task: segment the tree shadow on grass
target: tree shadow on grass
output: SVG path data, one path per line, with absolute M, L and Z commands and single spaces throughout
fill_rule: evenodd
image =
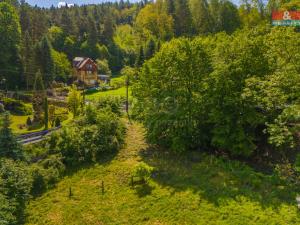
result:
M 157 171 L 153 176 L 153 180 L 163 186 L 172 187 L 174 193 L 189 190 L 200 195 L 217 206 L 222 202 L 229 200 L 239 200 L 241 196 L 245 197 L 260 204 L 262 208 L 271 207 L 277 209 L 282 203 L 295 204 L 296 190 L 296 186 L 288 185 L 281 181 L 274 175 L 268 175 L 255 171 L 244 163 L 239 162 L 201 153 L 189 153 L 183 156 L 175 155 L 171 152 L 154 148 L 150 148 L 140 152 L 142 159 L 151 166 L 155 167 Z M 194 154 L 191 158 L 190 154 Z
M 142 184 L 134 186 L 135 191 L 139 198 L 141 198 L 151 194 L 153 189 L 155 189 L 147 183 L 143 183 L 145 184 Z
M 112 160 L 116 157 L 119 152 L 118 151 L 114 151 L 114 152 L 103 154 L 103 156 L 96 161 L 90 162 L 82 163 L 77 166 L 69 167 L 67 168 L 65 174 L 64 172 L 64 176 L 70 176 L 70 177 L 79 172 L 83 170 L 89 169 L 95 166 L 96 165 L 100 165 L 98 164 L 105 166 L 110 164 Z
M 76 166 L 71 167 L 67 167 L 65 171 L 61 174 L 57 180 L 50 182 L 52 183 L 47 183 L 44 177 L 41 175 L 38 177 L 36 189 L 33 189 L 31 193 L 34 199 L 39 197 L 43 195 L 46 192 L 50 190 L 55 188 L 58 182 L 59 182 L 65 178 L 69 177 L 69 178 L 73 176 L 73 175 L 92 168 L 100 164 L 104 166 L 110 164 L 113 159 L 115 158 L 118 153 L 118 151 L 117 151 L 105 154 L 99 159 L 96 162 L 82 163 Z

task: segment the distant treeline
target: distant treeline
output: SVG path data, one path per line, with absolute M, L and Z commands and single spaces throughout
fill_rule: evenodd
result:
M 58 8 L 53 7 L 48 9 L 30 6 L 23 0 L 0 0 L 0 69 L 1 89 L 7 87 L 11 89 L 20 88 L 32 88 L 36 72 L 40 70 L 43 75 L 45 83 L 48 85 L 54 80 L 67 82 L 71 73 L 71 60 L 76 56 L 90 57 L 98 61 L 100 73 L 118 73 L 124 66 L 139 67 L 159 49 L 162 43 L 176 37 L 184 36 L 189 37 L 200 35 L 206 35 L 223 31 L 229 34 L 242 27 L 253 27 L 263 23 L 269 23 L 271 10 L 280 8 L 295 9 L 300 6 L 298 1 L 286 1 L 272 0 L 265 6 L 261 0 L 243 0 L 239 7 L 226 0 L 159 0 L 154 2 L 148 1 L 143 1 L 136 3 L 124 2 L 104 3 L 96 5 L 88 5 Z

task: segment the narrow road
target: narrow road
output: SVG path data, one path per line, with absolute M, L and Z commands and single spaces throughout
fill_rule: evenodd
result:
M 17 139 L 20 144 L 25 145 L 36 143 L 41 141 L 45 139 L 46 136 L 48 136 L 55 131 L 59 130 L 61 127 L 62 126 L 48 130 L 41 131 L 37 132 L 33 132 L 31 133 L 18 136 Z

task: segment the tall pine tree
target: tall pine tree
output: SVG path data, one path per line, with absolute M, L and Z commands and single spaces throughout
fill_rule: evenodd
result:
M 14 88 L 17 84 L 18 86 L 20 81 L 21 67 L 19 53 L 20 48 L 21 32 L 20 26 L 19 19 L 16 9 L 11 5 L 5 2 L 0 2 L 0 66 L 1 74 L 6 79 L 8 87 Z
M 34 87 L 34 91 L 32 103 L 33 108 L 34 112 L 34 116 L 33 121 L 34 123 L 39 124 L 42 122 L 42 115 L 44 111 L 44 100 L 46 96 L 45 93 L 43 81 L 41 72 L 39 70 L 36 74 L 35 78 Z
M 145 59 L 149 59 L 154 55 L 156 48 L 156 46 L 155 41 L 151 38 L 147 43 L 145 51 Z
M 136 59 L 135 65 L 137 68 L 142 66 L 144 62 L 144 60 L 145 60 L 143 47 L 141 45 L 139 52 L 139 53 Z
M 36 68 L 35 64 L 34 63 L 34 56 L 33 58 L 34 53 L 33 44 L 30 36 L 28 31 L 27 30 L 23 36 L 22 40 L 21 55 L 23 67 L 24 77 L 27 91 L 30 87 L 34 86 L 33 85 L 34 77 L 34 75 L 33 75 Z
M 48 39 L 47 36 L 44 36 L 40 43 L 37 45 L 36 50 L 36 61 L 43 76 L 43 80 L 44 80 L 46 86 L 50 86 L 48 85 L 53 81 L 54 77 L 54 63 L 51 52 L 52 51 L 52 47 L 51 44 Z
M 9 113 L 5 113 L 2 119 L 0 131 L 0 158 L 3 157 L 11 158 L 15 160 L 23 158 L 21 146 L 18 143 L 10 128 L 10 124 Z
M 213 28 L 212 29 L 213 24 L 212 23 L 212 19 L 210 14 L 209 7 L 207 0 L 190 0 L 190 7 L 192 15 L 194 28 L 197 35 L 198 34 L 206 34 L 212 32 Z
M 190 11 L 187 0 L 176 0 L 175 3 L 174 23 L 175 30 L 175 34 L 177 37 L 180 36 L 188 36 L 191 34 L 192 28 L 192 20 Z

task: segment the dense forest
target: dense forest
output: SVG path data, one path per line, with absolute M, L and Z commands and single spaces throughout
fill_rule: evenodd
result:
M 269 23 L 272 8 L 284 8 L 293 9 L 300 5 L 295 0 L 284 4 L 279 1 L 271 1 L 265 6 L 260 0 L 250 1 L 242 1 L 239 7 L 226 0 L 188 0 L 171 0 L 151 2 L 146 1 L 135 3 L 121 1 L 114 3 L 104 3 L 97 5 L 89 5 L 70 7 L 45 9 L 28 5 L 25 1 L 7 0 L 1 0 L 0 16 L 1 26 L 1 35 L 0 46 L 2 50 L 0 59 L 1 77 L 6 79 L 6 86 L 11 89 L 18 87 L 22 89 L 32 89 L 35 73 L 40 70 L 46 83 L 50 85 L 53 80 L 67 82 L 71 74 L 71 60 L 77 56 L 90 57 L 98 62 L 100 72 L 117 74 L 125 65 L 133 67 L 142 65 L 143 61 L 148 59 L 159 49 L 163 42 L 171 40 L 173 37 L 205 35 L 221 32 L 231 33 L 238 29 L 245 27 L 253 27 L 262 23 Z
M 41 8 L 27 4 L 24 0 L 0 0 L 0 181 L 0 224 L 21 224 L 28 222 L 25 211 L 27 203 L 35 200 L 49 189 L 54 189 L 58 182 L 71 174 L 76 177 L 76 171 L 82 167 L 99 164 L 100 171 L 112 165 L 104 174 L 108 175 L 109 191 L 113 192 L 113 200 L 104 197 L 109 203 L 126 205 L 123 200 L 129 196 L 140 209 L 139 201 L 143 196 L 135 188 L 133 178 L 140 178 L 141 189 L 152 189 L 160 190 L 163 196 L 171 199 L 178 194 L 162 186 L 170 184 L 179 189 L 198 190 L 196 208 L 199 204 L 198 196 L 221 194 L 220 199 L 230 196 L 231 201 L 239 205 L 238 194 L 248 197 L 258 196 L 261 202 L 268 197 L 272 207 L 260 207 L 270 209 L 279 202 L 288 202 L 290 208 L 292 204 L 290 199 L 299 193 L 300 171 L 299 137 L 300 127 L 300 38 L 299 27 L 271 27 L 271 10 L 300 10 L 299 0 L 271 0 L 265 3 L 261 0 L 242 0 L 238 6 L 227 0 L 165 0 L 132 2 L 124 1 L 59 8 Z M 92 58 L 97 64 L 99 74 L 111 75 L 114 80 L 102 89 L 79 90 L 72 82 L 72 61 L 76 56 Z M 40 142 L 25 146 L 20 142 L 22 135 L 15 137 L 15 131 L 48 131 L 50 127 L 56 129 Z M 65 195 L 61 201 L 72 200 L 74 194 L 71 183 L 67 183 L 63 191 Z M 254 163 L 263 172 L 268 171 L 269 175 L 257 174 L 240 162 Z M 99 180 L 93 180 L 86 188 L 94 187 L 104 195 L 105 191 L 103 179 L 99 189 Z M 12 127 L 10 118 L 17 119 L 27 120 L 18 127 Z M 186 159 L 194 153 L 200 154 L 201 163 Z M 173 160 L 156 165 L 154 158 L 160 163 L 160 156 Z M 114 157 L 124 146 L 125 142 L 129 147 L 118 157 Z M 133 165 L 137 165 L 131 175 L 127 172 Z M 119 191 L 121 186 L 127 190 L 126 195 Z M 51 199 L 51 204 L 60 204 L 58 200 Z M 9 97 L 5 90 L 9 90 L 15 94 Z M 54 93 L 64 93 L 55 99 Z M 275 224 L 280 220 L 285 221 L 281 218 L 274 218 Z M 166 203 L 169 208 L 176 201 Z M 122 201 L 116 198 L 118 194 L 122 195 Z M 153 199 L 161 201 L 157 194 Z M 181 205 L 182 196 L 176 202 Z M 139 222 L 148 220 L 144 216 Z M 211 186 L 204 186 L 212 180 Z M 268 193 L 271 186 L 275 190 Z M 149 197 L 142 204 L 148 203 Z M 190 202 L 190 191 L 187 195 Z M 219 207 L 218 203 L 211 207 Z

